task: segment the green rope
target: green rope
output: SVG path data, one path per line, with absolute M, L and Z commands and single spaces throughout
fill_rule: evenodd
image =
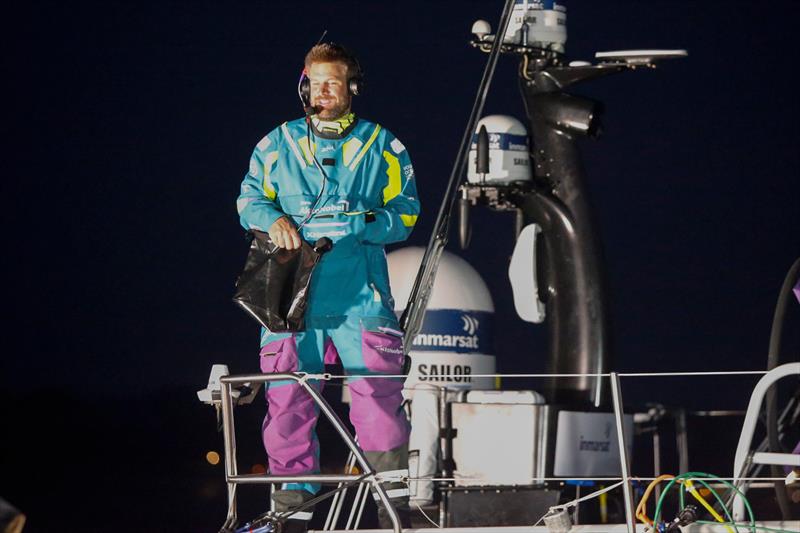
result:
M 755 519 L 749 502 L 742 492 L 736 487 L 730 483 L 711 474 L 703 472 L 688 472 L 677 476 L 670 481 L 664 489 L 657 503 L 653 521 L 656 530 L 658 526 L 658 520 L 661 514 L 661 510 L 666 496 L 674 484 L 680 480 L 689 478 L 692 479 L 707 478 L 721 483 L 741 496 L 749 515 L 750 521 L 749 526 L 753 533 L 756 533 L 755 524 Z M 714 522 L 716 525 L 721 523 Z

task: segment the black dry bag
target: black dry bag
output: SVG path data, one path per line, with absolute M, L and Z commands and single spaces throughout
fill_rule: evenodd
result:
M 333 243 L 326 237 L 319 239 L 313 247 L 301 239 L 301 249 L 289 250 L 277 247 L 265 232 L 251 230 L 252 238 L 244 270 L 237 280 L 233 301 L 262 325 L 272 332 L 287 332 L 302 331 L 304 327 L 304 317 L 313 270 L 323 254 L 331 249 Z

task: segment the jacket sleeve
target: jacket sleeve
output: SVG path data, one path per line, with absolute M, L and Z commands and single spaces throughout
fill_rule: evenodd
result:
M 266 232 L 276 220 L 284 215 L 276 201 L 277 193 L 270 178 L 278 164 L 278 135 L 277 130 L 264 137 L 257 145 L 250 158 L 249 169 L 241 185 L 240 194 L 237 200 L 237 208 L 240 218 L 241 225 L 247 230 L 253 229 Z
M 387 132 L 388 138 L 382 149 L 380 168 L 376 178 L 385 184 L 382 193 L 384 206 L 372 210 L 375 217 L 368 215 L 362 239 L 367 244 L 386 244 L 407 240 L 415 225 L 420 211 L 420 204 L 417 194 L 414 171 L 408 152 L 400 141 Z

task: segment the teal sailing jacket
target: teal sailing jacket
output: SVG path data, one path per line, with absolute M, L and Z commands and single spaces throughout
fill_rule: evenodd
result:
M 298 225 L 306 219 L 323 186 L 323 176 L 314 161 L 313 155 L 327 174 L 325 189 L 312 215 L 300 230 L 301 237 L 312 244 L 322 236 L 333 240 L 333 249 L 323 257 L 313 274 L 306 317 L 376 316 L 394 319 L 394 302 L 391 295 L 384 245 L 407 239 L 416 223 L 420 210 L 413 167 L 407 150 L 395 136 L 377 124 L 350 116 L 354 122 L 342 136 L 315 134 L 313 129 L 309 137 L 305 118 L 285 123 L 272 131 L 257 144 L 251 156 L 249 170 L 242 183 L 237 206 L 243 228 L 267 231 L 279 217 L 288 216 Z

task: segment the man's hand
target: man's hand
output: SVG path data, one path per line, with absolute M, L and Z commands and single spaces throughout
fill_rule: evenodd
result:
M 290 250 L 299 249 L 301 246 L 301 239 L 293 223 L 286 217 L 281 217 L 270 227 L 268 232 L 271 239 L 276 246 Z

